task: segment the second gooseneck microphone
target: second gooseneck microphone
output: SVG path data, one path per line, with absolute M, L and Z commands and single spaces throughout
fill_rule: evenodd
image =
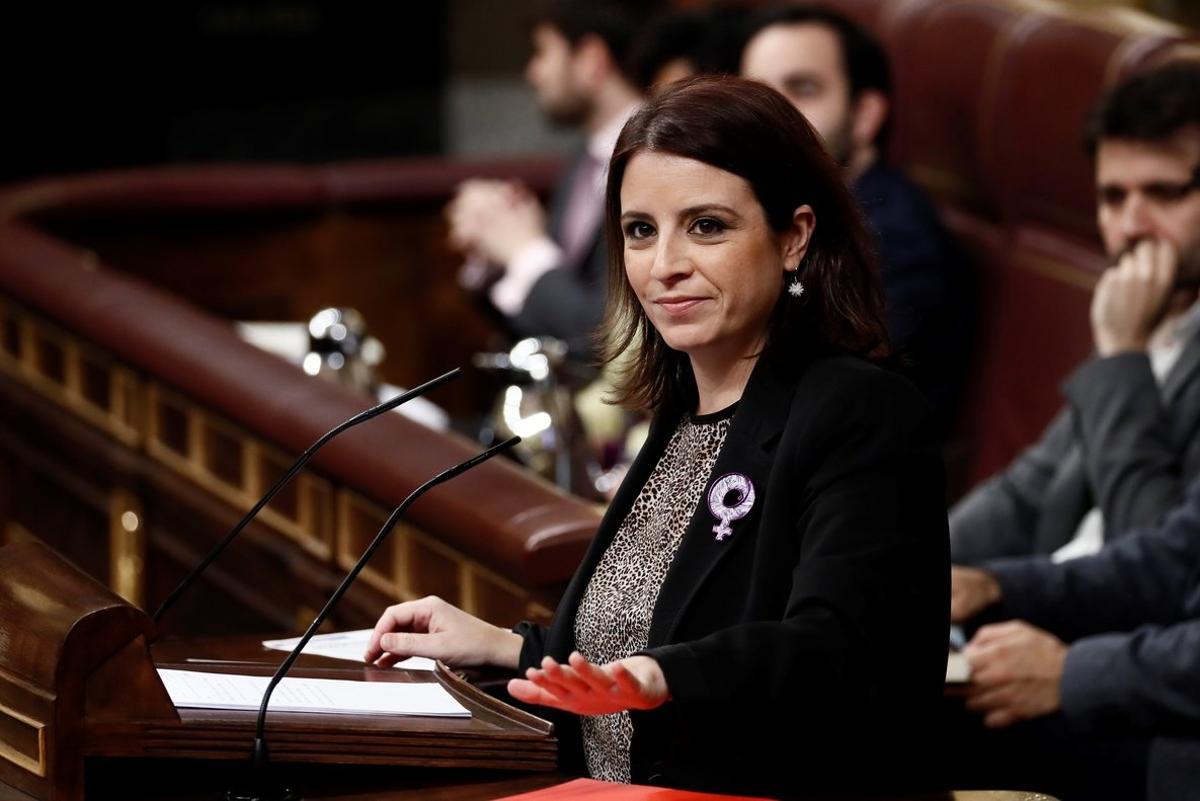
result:
M 513 437 L 438 474 L 413 491 L 397 506 L 310 625 L 291 652 L 283 661 L 272 677 L 263 695 L 258 714 L 251 766 L 253 777 L 250 790 L 234 789 L 226 793 L 226 801 L 289 801 L 300 798 L 294 789 L 272 785 L 269 770 L 269 757 L 265 734 L 266 716 L 271 696 L 275 688 L 287 673 L 303 650 L 410 505 L 430 489 L 457 476 L 518 444 L 521 437 Z

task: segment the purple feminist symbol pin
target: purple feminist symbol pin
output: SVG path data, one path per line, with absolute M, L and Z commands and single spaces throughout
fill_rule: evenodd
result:
M 744 517 L 750 512 L 755 500 L 755 491 L 752 483 L 746 475 L 739 473 L 729 473 L 716 478 L 708 493 L 707 500 L 710 511 L 720 522 L 713 528 L 717 541 L 722 541 L 733 533 L 729 523 Z

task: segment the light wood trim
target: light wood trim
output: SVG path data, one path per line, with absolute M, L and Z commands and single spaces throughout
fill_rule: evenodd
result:
M 113 434 L 132 448 L 138 448 L 147 435 L 149 406 L 146 396 L 146 391 L 136 375 L 130 370 L 114 363 L 109 370 L 110 411 L 109 416 L 110 430 Z
M 350 549 L 352 510 L 357 508 L 384 522 L 387 518 L 390 512 L 354 493 L 342 490 L 337 493 L 337 506 L 336 565 L 343 569 L 350 569 L 360 557 L 361 553 L 352 553 Z M 393 581 L 368 565 L 364 567 L 359 576 L 363 580 L 380 591 L 404 600 L 410 600 L 411 596 Z
M 333 509 L 335 492 L 331 483 L 312 474 L 303 471 L 298 478 L 301 482 L 299 499 L 301 520 L 301 529 L 306 532 L 312 532 L 311 536 L 306 535 L 305 539 L 317 555 L 327 560 L 333 556 L 333 526 L 334 514 Z
M 67 393 L 68 400 L 78 405 L 82 408 L 90 408 L 82 392 L 82 373 L 80 345 L 74 338 L 64 337 L 58 341 L 62 350 L 63 366 L 63 386 Z
M 192 403 L 185 401 L 180 402 L 185 410 L 186 426 L 186 455 L 191 474 L 198 479 L 209 476 L 205 465 L 207 454 L 203 430 L 204 420 L 203 413 Z
M 396 591 L 401 598 L 412 599 L 419 597 L 412 584 L 410 571 L 414 556 L 413 543 L 421 541 L 419 533 L 414 527 L 400 520 L 392 535 L 397 537 L 393 553 L 394 562 L 393 567 L 393 572 L 396 577 Z
M 472 565 L 467 560 L 458 561 L 459 589 L 458 605 L 465 611 L 478 617 L 482 617 L 479 607 L 478 595 L 475 580 L 475 573 L 472 569 Z
M 0 714 L 28 727 L 36 732 L 38 753 L 36 758 L 22 752 L 5 742 L 0 742 L 0 757 L 22 769 L 44 779 L 47 773 L 45 724 L 8 707 L 0 703 Z
M 259 496 L 251 492 L 249 477 L 251 466 L 246 454 L 246 444 L 252 439 L 246 432 L 199 406 L 188 403 L 188 429 L 189 457 L 195 468 L 194 479 L 211 492 L 218 493 L 237 508 L 249 510 L 257 501 Z M 233 483 L 210 469 L 208 438 L 210 432 L 235 443 L 240 452 L 240 474 L 237 478 L 237 483 Z
M 124 489 L 116 489 L 111 496 L 109 514 L 110 552 L 110 587 L 132 604 L 140 607 L 144 604 L 145 588 L 145 519 L 142 505 L 136 496 Z
M 334 557 L 334 490 L 330 483 L 303 469 L 293 480 L 297 501 L 297 519 L 293 520 L 267 506 L 260 513 L 260 517 L 271 526 L 290 538 L 318 558 L 328 561 Z M 245 485 L 248 501 L 246 509 L 258 500 L 268 488 L 262 480 L 263 464 L 268 461 L 288 467 L 294 458 L 263 442 L 244 435 L 243 442 Z M 316 500 L 319 495 L 324 501 Z
M 19 333 L 20 359 L 21 367 L 26 375 L 41 377 L 37 370 L 36 357 L 36 330 L 35 323 L 28 314 L 22 314 L 17 316 Z
M 177 471 L 186 475 L 195 476 L 194 466 L 189 454 L 180 454 L 163 443 L 161 434 L 159 408 L 165 401 L 169 401 L 171 405 L 181 407 L 186 419 L 190 420 L 190 415 L 186 404 L 156 383 L 148 382 L 144 395 L 146 406 L 145 418 L 146 424 L 146 451 L 148 455 Z M 184 444 L 185 449 L 190 447 L 190 440 Z

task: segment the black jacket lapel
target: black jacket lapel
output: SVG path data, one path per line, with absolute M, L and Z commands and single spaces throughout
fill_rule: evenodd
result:
M 598 563 L 632 506 L 642 488 L 657 464 L 680 419 L 679 414 L 668 414 L 656 418 L 651 426 L 647 439 L 609 506 L 583 559 L 563 594 L 555 614 L 556 625 L 551 629 L 545 652 L 563 661 L 574 647 L 573 624 L 579 604 Z M 562 621 L 572 621 L 572 626 L 563 625 Z
M 772 461 L 771 455 L 786 423 L 795 385 L 783 379 L 783 368 L 763 357 L 757 364 L 733 418 L 723 446 L 658 596 L 648 639 L 650 647 L 670 642 L 684 612 L 709 574 L 732 549 L 742 547 L 756 536 Z M 731 534 L 718 541 L 714 528 L 720 521 L 709 509 L 708 494 L 715 480 L 728 474 L 740 474 L 749 479 L 756 495 L 754 503 L 746 517 L 730 522 Z

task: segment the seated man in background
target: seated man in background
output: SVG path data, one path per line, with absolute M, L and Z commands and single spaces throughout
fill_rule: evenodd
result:
M 1195 302 L 1200 273 L 1200 190 L 1196 183 L 1200 161 L 1200 63 L 1178 63 L 1136 77 L 1101 99 L 1088 125 L 1087 143 L 1095 158 L 1098 222 L 1105 248 L 1113 264 L 1097 282 L 1090 314 L 1097 357 L 1083 364 L 1063 385 L 1067 404 L 1037 442 L 1006 469 L 964 498 L 950 512 L 951 554 L 956 564 L 975 564 L 989 558 L 1027 554 L 1054 554 L 1060 559 L 1090 553 L 1132 528 L 1153 523 L 1181 500 L 1186 482 L 1200 474 L 1200 309 Z
M 626 58 L 639 21 L 652 4 L 617 0 L 553 0 L 533 31 L 534 50 L 524 76 L 535 90 L 541 111 L 555 124 L 577 128 L 587 136 L 585 145 L 570 162 L 547 215 L 531 191 L 516 182 L 478 179 L 464 182 L 447 211 L 451 245 L 469 257 L 460 278 L 466 287 L 483 292 L 505 319 L 514 336 L 551 336 L 565 341 L 575 362 L 592 362 L 591 334 L 600 321 L 605 295 L 606 252 L 601 227 L 605 170 L 620 129 L 641 100 L 641 89 L 626 75 Z
M 1200 482 L 1196 482 L 1183 505 L 1158 528 L 1140 529 L 1105 546 L 1099 553 L 1057 564 L 1044 557 L 1009 558 L 988 563 L 986 569 L 952 568 L 952 622 L 1006 621 L 981 626 L 964 651 L 972 672 L 965 705 L 991 732 L 978 731 L 975 723 L 958 719 L 952 726 L 951 763 L 956 787 L 1006 787 L 1051 792 L 1066 801 L 1073 799 L 1200 799 Z
M 668 9 L 645 25 L 640 32 L 631 53 L 631 71 L 638 84 L 648 87 L 652 94 L 677 81 L 698 75 L 736 73 L 740 46 L 740 28 L 746 12 L 742 8 L 714 6 L 700 9 Z
M 967 271 L 927 196 L 881 157 L 890 109 L 890 68 L 882 46 L 854 23 L 832 12 L 801 6 L 784 5 L 764 9 L 748 18 L 741 58 L 741 75 L 769 84 L 790 100 L 822 137 L 828 150 L 842 165 L 854 193 L 878 239 L 890 335 L 894 346 L 908 359 L 908 375 L 927 396 L 944 431 L 950 426 L 961 385 L 973 305 Z

